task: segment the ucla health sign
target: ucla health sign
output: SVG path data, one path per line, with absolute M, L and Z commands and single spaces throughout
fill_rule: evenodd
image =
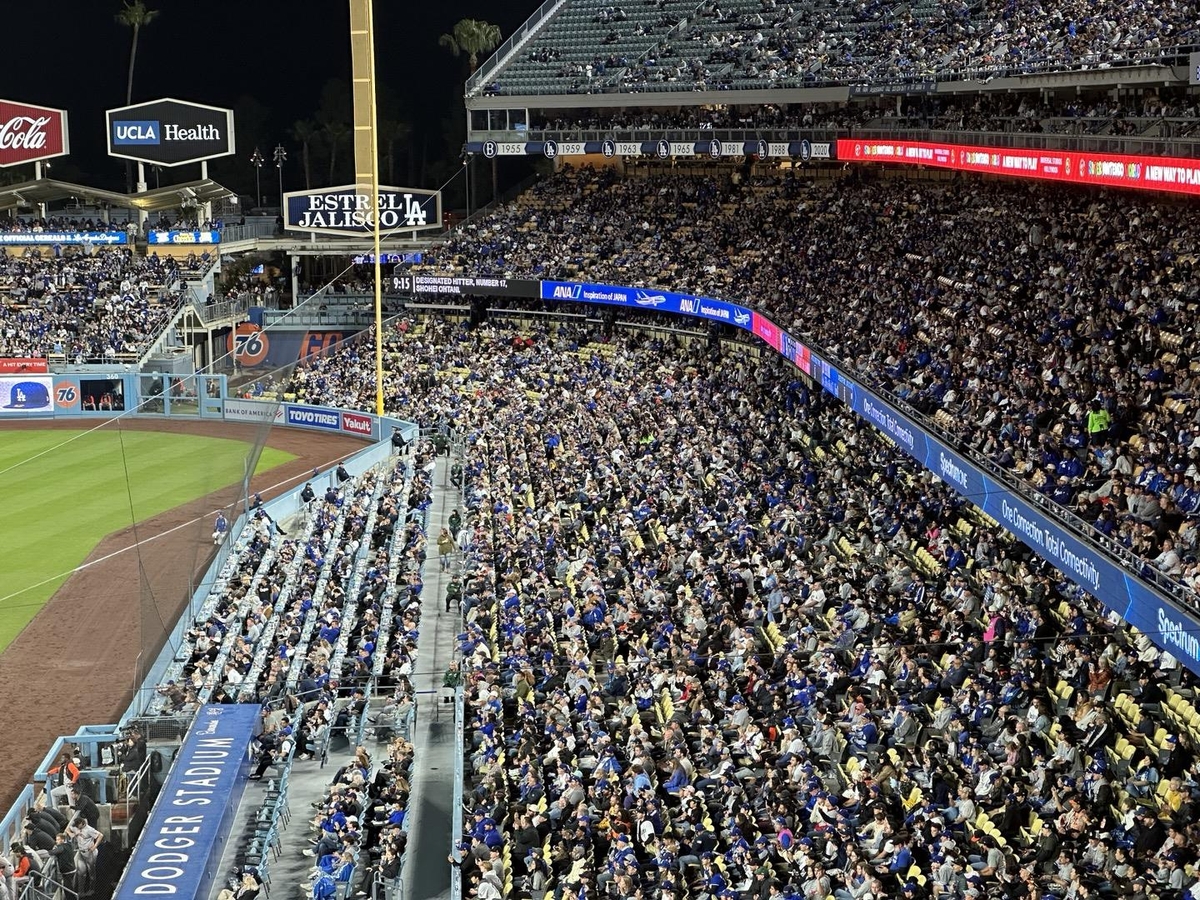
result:
M 139 900 L 146 897 L 193 898 L 207 896 L 245 783 L 248 767 L 248 748 L 259 727 L 261 712 L 259 705 L 209 705 L 201 708 L 183 743 L 141 834 L 114 897 L 118 900 Z
M 285 229 L 340 236 L 362 236 L 372 233 L 375 219 L 372 191 L 353 185 L 285 193 Z M 379 191 L 379 222 L 381 230 L 392 231 L 442 229 L 441 196 L 440 191 L 380 186 Z
M 106 111 L 108 152 L 110 156 L 158 165 L 175 166 L 233 154 L 235 150 L 233 111 L 190 102 L 168 98 Z

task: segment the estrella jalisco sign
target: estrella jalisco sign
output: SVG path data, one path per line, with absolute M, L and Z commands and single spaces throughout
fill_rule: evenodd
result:
M 360 236 L 370 234 L 375 226 L 371 190 L 354 185 L 285 193 L 285 227 L 289 230 L 344 236 Z M 379 190 L 379 213 L 380 229 L 387 231 L 404 231 L 441 229 L 441 195 L 439 191 L 381 186 Z

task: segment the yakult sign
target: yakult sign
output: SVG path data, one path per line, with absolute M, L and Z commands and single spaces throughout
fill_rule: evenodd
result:
M 7 167 L 66 155 L 69 151 L 69 141 L 66 111 L 23 104 L 0 99 L 0 167 Z

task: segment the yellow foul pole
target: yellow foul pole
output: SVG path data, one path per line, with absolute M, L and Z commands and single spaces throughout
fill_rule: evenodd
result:
M 378 166 L 378 120 L 375 81 L 375 60 L 372 0 L 349 0 L 350 10 L 354 120 L 356 183 L 359 192 L 370 190 L 373 218 L 375 331 L 376 414 L 384 415 L 382 307 L 381 225 Z

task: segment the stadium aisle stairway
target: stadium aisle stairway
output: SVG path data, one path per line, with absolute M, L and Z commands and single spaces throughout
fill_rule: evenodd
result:
M 417 723 L 412 737 L 415 755 L 409 811 L 409 841 L 406 869 L 401 873 L 402 897 L 448 898 L 450 890 L 448 855 L 458 816 L 452 808 L 454 761 L 453 705 L 442 703 L 442 696 L 451 693 L 442 687 L 443 676 L 453 659 L 460 622 L 460 611 L 445 612 L 444 595 L 450 577 L 440 571 L 433 539 L 426 564 L 417 669 L 412 678 L 418 701 Z M 427 533 L 434 538 L 447 523 L 450 511 L 458 505 L 459 490 L 450 484 L 448 457 L 438 457 Z

